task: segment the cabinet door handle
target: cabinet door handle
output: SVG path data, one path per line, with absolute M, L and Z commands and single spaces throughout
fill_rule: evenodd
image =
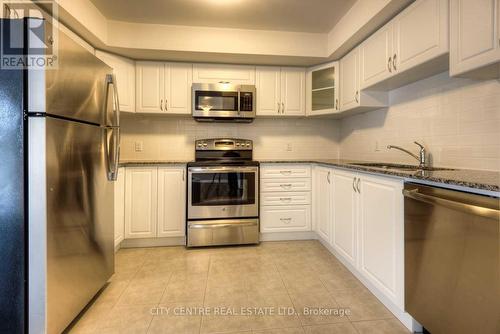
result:
M 359 91 L 356 91 L 355 95 L 355 99 L 358 104 L 359 102 L 359 96 L 358 98 L 359 94 Z
M 390 73 L 392 73 L 392 69 L 391 67 L 392 61 L 392 57 L 389 57 L 388 60 L 387 66 Z
M 356 178 L 353 178 L 352 187 L 355 192 L 357 192 L 355 185 L 356 181 Z
M 165 111 L 168 111 L 168 99 L 165 99 Z
M 280 218 L 280 222 L 281 221 L 287 224 L 288 224 L 290 223 L 292 219 L 290 218 Z
M 185 181 L 185 172 L 183 169 L 182 174 L 182 181 Z
M 285 105 L 282 101 L 281 106 L 282 104 L 282 114 L 286 113 L 285 112 Z
M 161 99 L 160 102 L 160 110 L 163 111 L 163 99 Z
M 293 199 L 289 197 L 286 198 L 280 198 L 280 201 L 290 201 Z
M 280 109 L 281 111 L 280 105 L 279 101 L 278 103 L 277 101 L 277 111 L 279 115 L 280 113 Z
M 329 171 L 328 170 L 327 179 L 328 183 L 330 184 L 331 183 L 330 176 L 331 172 Z
M 281 173 L 279 174 L 286 175 L 290 175 L 292 172 L 293 171 L 287 170 L 286 171 L 284 170 L 279 172 Z
M 335 109 L 338 110 L 339 108 L 339 102 L 338 97 L 335 102 Z
M 292 186 L 292 184 L 280 184 L 280 187 L 283 188 L 291 188 Z
M 360 193 L 361 193 L 360 188 L 360 178 L 358 178 L 356 184 L 357 192 Z
M 394 54 L 392 64 L 394 66 L 392 66 L 395 72 L 397 69 L 396 65 L 397 63 L 396 58 L 397 56 L 398 55 Z

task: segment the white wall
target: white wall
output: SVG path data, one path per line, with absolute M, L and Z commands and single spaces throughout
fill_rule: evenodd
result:
M 378 161 L 392 161 L 412 163 L 417 162 L 400 151 L 385 149 L 388 144 L 400 145 L 417 153 L 417 147 L 413 144 L 414 140 L 421 141 L 431 152 L 434 165 L 474 169 L 500 170 L 500 80 L 474 81 L 466 79 L 449 78 L 447 72 L 409 85 L 390 92 L 390 108 L 353 116 L 341 120 L 340 157 L 346 159 L 352 159 Z M 374 148 L 378 142 L 379 152 Z
M 121 160 L 192 160 L 194 156 L 194 143 L 195 139 L 227 137 L 250 139 L 254 141 L 254 159 L 297 159 L 338 158 L 338 121 L 332 120 L 302 119 L 256 119 L 252 124 L 218 123 L 199 123 L 190 118 L 176 118 L 154 115 L 136 115 L 124 113 L 121 120 L 122 124 Z M 143 141 L 143 152 L 135 152 L 134 146 L 136 141 Z M 287 144 L 291 144 L 292 151 L 287 151 Z

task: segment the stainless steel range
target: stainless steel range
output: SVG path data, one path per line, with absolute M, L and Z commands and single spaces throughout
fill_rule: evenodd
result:
M 259 243 L 259 163 L 252 160 L 253 144 L 251 140 L 237 139 L 207 139 L 195 141 L 195 162 L 188 163 L 188 192 L 187 227 L 188 247 L 222 245 L 245 244 Z

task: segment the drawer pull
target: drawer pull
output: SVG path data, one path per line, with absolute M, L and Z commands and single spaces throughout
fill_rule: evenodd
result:
M 292 171 L 288 170 L 284 171 L 280 171 L 280 174 L 284 175 L 288 175 L 292 174 Z
M 280 201 L 290 201 L 293 199 L 289 197 L 287 198 L 280 198 Z
M 280 218 L 280 221 L 285 222 L 283 223 L 289 224 L 291 222 L 292 218 Z
M 291 188 L 292 186 L 292 184 L 280 184 L 280 187 L 283 188 Z

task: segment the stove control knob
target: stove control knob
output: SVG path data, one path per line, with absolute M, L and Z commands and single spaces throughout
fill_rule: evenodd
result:
M 236 146 L 239 147 L 240 145 L 239 141 L 238 143 L 237 141 Z
M 197 146 L 198 147 L 202 147 L 202 143 L 198 143 Z
M 250 147 L 250 143 L 246 143 L 246 147 Z
M 209 145 L 207 143 L 203 143 L 203 147 L 207 148 L 206 147 Z

